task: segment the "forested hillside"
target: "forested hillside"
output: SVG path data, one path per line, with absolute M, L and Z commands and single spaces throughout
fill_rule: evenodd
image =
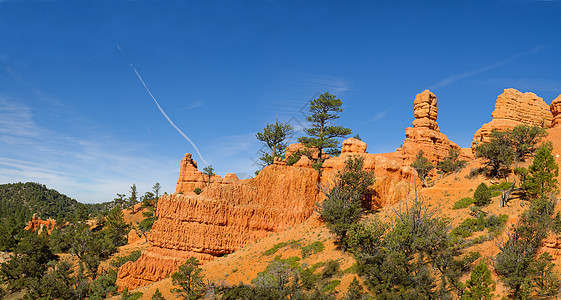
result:
M 43 219 L 52 218 L 66 219 L 71 216 L 80 204 L 75 200 L 52 189 L 48 189 L 45 185 L 30 182 L 24 183 L 18 183 L 0 184 L 0 220 L 10 216 L 14 216 L 18 219 L 31 219 L 34 213 L 39 217 Z

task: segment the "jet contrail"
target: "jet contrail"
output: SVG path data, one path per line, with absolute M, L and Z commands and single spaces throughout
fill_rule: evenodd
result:
M 194 148 L 198 155 L 201 159 L 207 166 L 209 165 L 200 152 L 198 148 L 192 140 L 178 128 L 170 118 L 164 111 L 158 102 L 149 89 L 139 73 L 135 67 L 131 64 L 130 64 L 138 78 L 155 103 L 162 114 L 165 117 L 172 127 L 176 129 Z M 121 50 L 118 44 L 117 46 L 119 50 Z

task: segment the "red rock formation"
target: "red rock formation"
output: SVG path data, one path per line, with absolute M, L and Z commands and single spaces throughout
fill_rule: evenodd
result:
M 355 147 L 352 151 L 348 148 L 341 156 L 332 158 L 327 160 L 323 163 L 322 186 L 328 189 L 333 185 L 337 172 L 343 169 L 348 158 L 356 155 L 364 158 L 364 169 L 370 171 L 374 171 L 375 182 L 372 188 L 373 194 L 367 197 L 365 205 L 370 209 L 374 209 L 398 202 L 399 200 L 406 199 L 410 192 L 414 190 L 414 183 L 416 171 L 412 168 L 403 164 L 401 157 L 391 154 L 371 154 L 365 153 L 366 147 Z M 355 139 L 349 139 L 343 142 L 343 145 L 352 143 L 357 144 Z
M 397 150 L 404 162 L 404 165 L 410 165 L 414 160 L 420 149 L 424 151 L 424 156 L 434 163 L 443 160 L 448 154 L 450 149 L 461 149 L 458 145 L 449 140 L 440 130 L 436 121 L 437 117 L 437 103 L 436 96 L 431 92 L 426 90 L 417 95 L 414 101 L 414 113 L 415 119 L 412 124 L 413 128 L 410 127 L 406 129 L 406 138 L 402 147 Z
M 312 155 L 312 157 L 314 161 L 317 159 L 318 155 L 318 150 L 316 149 L 309 148 L 304 145 L 300 143 L 296 143 L 294 144 L 290 144 L 286 149 L 286 156 L 287 158 L 299 151 L 310 151 Z M 326 159 L 331 158 L 330 154 L 324 153 L 323 153 L 322 157 Z
M 176 194 L 162 196 L 159 200 L 156 214 L 158 218 L 148 236 L 151 247 L 146 250 L 138 261 L 125 264 L 119 270 L 117 282 L 119 286 L 138 287 L 163 278 L 173 272 L 189 257 L 195 257 L 203 262 L 211 260 L 218 256 L 234 252 L 249 243 L 302 222 L 311 215 L 318 199 L 318 191 L 319 173 L 312 168 L 276 165 L 271 165 L 262 170 L 257 177 L 226 185 L 213 185 L 204 189 L 200 196 Z
M 555 99 L 553 100 L 551 106 L 550 104 L 550 108 L 553 118 L 551 128 L 557 127 L 561 127 L 561 95 L 560 95 Z
M 42 220 L 38 218 L 36 214 L 34 214 L 31 221 L 29 223 L 24 229 L 26 230 L 30 230 L 34 231 L 37 230 L 39 235 L 43 230 L 47 230 L 47 233 L 50 234 L 54 228 L 56 224 L 56 220 Z
M 475 147 L 481 143 L 490 141 L 491 130 L 496 129 L 500 131 L 511 129 L 518 125 L 527 124 L 531 126 L 541 126 L 545 128 L 549 128 L 552 121 L 552 114 L 548 105 L 539 97 L 533 93 L 522 93 L 515 89 L 505 89 L 503 93 L 497 97 L 495 108 L 492 114 L 492 121 L 483 125 L 474 135 L 472 146 L 472 151 L 475 152 Z
M 131 229 L 129 232 L 128 237 L 128 244 L 131 244 L 136 242 L 141 239 L 141 238 L 135 229 Z
M 342 149 L 341 154 L 343 155 L 348 154 L 365 153 L 367 148 L 367 144 L 364 142 L 360 140 L 354 138 L 350 138 L 345 140 L 344 140 L 342 144 Z
M 186 194 L 192 192 L 196 188 L 204 189 L 207 185 L 208 178 L 202 174 L 204 172 L 199 171 L 197 167 L 197 162 L 193 160 L 191 154 L 186 153 L 180 164 L 180 171 L 179 176 L 176 187 L 176 191 L 177 193 L 181 192 Z M 232 184 L 238 181 L 238 179 L 236 175 L 232 173 L 227 173 L 224 179 L 217 175 L 211 176 L 211 183 L 215 185 L 218 184 Z

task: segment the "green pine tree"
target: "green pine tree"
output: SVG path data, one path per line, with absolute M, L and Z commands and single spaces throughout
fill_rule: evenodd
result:
M 317 149 L 318 153 L 317 163 L 323 162 L 324 158 L 322 154 L 325 153 L 332 155 L 336 155 L 340 153 L 338 141 L 335 139 L 345 137 L 352 133 L 351 129 L 340 126 L 332 125 L 334 120 L 340 118 L 339 113 L 343 111 L 342 105 L 342 101 L 328 92 L 322 94 L 316 99 L 311 100 L 309 106 L 309 114 L 306 119 L 311 124 L 311 128 L 307 128 L 303 131 L 310 137 L 303 137 L 299 138 L 299 142 L 303 143 L 307 147 Z
M 554 157 L 551 154 L 553 147 L 551 142 L 544 144 L 538 148 L 536 155 L 532 164 L 528 168 L 529 173 L 524 184 L 525 189 L 529 196 L 534 199 L 546 196 L 550 193 L 558 191 L 558 183 L 555 177 L 559 176 L 559 167 L 555 161 Z
M 493 293 L 490 293 L 495 290 L 495 285 L 491 277 L 491 273 L 487 265 L 483 262 L 478 263 L 473 270 L 470 279 L 467 280 L 466 285 L 466 290 L 462 296 L 461 300 L 488 300 L 493 298 Z

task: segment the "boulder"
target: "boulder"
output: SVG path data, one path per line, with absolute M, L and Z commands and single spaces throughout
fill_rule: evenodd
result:
M 367 148 L 367 144 L 364 142 L 360 140 L 354 138 L 350 138 L 343 141 L 341 154 L 343 155 L 350 154 L 358 154 L 365 153 Z

